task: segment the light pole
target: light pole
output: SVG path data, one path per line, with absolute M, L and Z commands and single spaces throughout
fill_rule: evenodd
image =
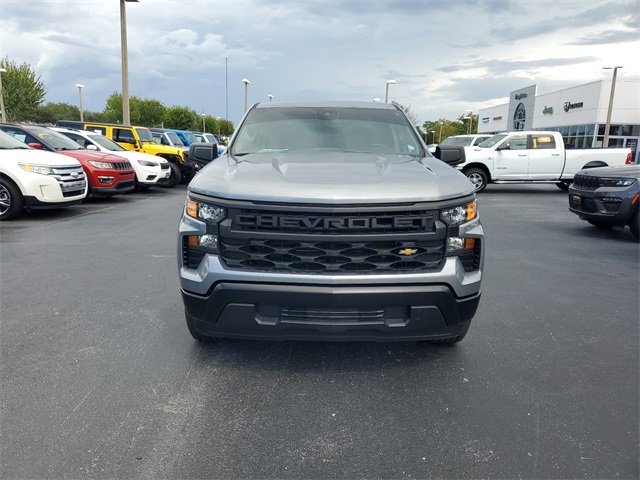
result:
M 441 141 L 443 125 L 443 122 L 442 122 L 438 121 L 440 122 L 436 122 L 440 124 L 440 128 L 439 137 L 438 143 L 442 142 Z
M 203 133 L 206 133 L 205 120 L 205 114 L 203 113 L 201 114 L 202 118 L 202 121 Z
M 273 95 L 270 93 L 268 94 L 269 102 L 271 102 L 273 98 Z
M 220 135 L 220 125 L 221 117 L 216 117 L 217 123 L 217 127 L 218 135 Z
M 6 73 L 6 69 L 2 68 L 0 68 L 0 120 L 2 123 L 6 123 L 6 118 L 4 102 L 3 95 L 3 91 L 1 77 L 2 79 L 2 73 Z
M 387 79 L 386 84 L 385 103 L 388 103 L 388 99 L 389 85 L 391 84 L 395 85 L 397 81 L 393 80 L 388 80 Z
M 471 132 L 471 122 L 473 117 L 472 112 L 473 111 L 469 110 L 465 111 L 465 113 L 467 115 L 462 118 L 468 120 L 468 123 L 467 134 L 470 134 Z
M 616 66 L 610 67 L 605 66 L 603 69 L 613 69 L 613 74 L 611 88 L 610 96 L 607 115 L 605 130 L 604 134 L 603 147 L 606 148 L 608 147 L 611 121 L 613 102 L 614 101 L 615 87 L 617 75 L 617 69 L 624 67 L 617 65 Z
M 128 60 L 127 43 L 126 20 L 126 13 L 125 2 L 137 2 L 140 0 L 120 0 L 121 47 L 122 71 L 122 99 L 123 121 L 123 125 L 130 125 L 130 119 L 129 96 L 128 75 Z
M 82 123 L 83 119 L 83 107 L 82 94 L 82 90 L 85 86 L 82 84 L 78 83 L 74 86 L 79 89 L 79 106 L 80 120 Z
M 432 143 L 435 143 L 435 131 L 431 131 L 432 137 Z
M 244 78 L 242 80 L 243 84 L 244 82 L 245 88 L 244 108 L 245 114 L 248 109 L 248 86 L 251 82 L 248 79 Z

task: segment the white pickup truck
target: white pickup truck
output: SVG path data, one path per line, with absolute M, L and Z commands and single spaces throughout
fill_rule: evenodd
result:
M 480 192 L 490 183 L 554 183 L 563 190 L 567 190 L 577 172 L 585 168 L 608 166 L 616 166 L 632 163 L 631 149 L 625 148 L 566 149 L 560 132 L 542 131 L 517 131 L 497 134 L 483 142 L 479 146 L 463 147 L 437 147 L 435 156 L 440 158 L 444 150 L 460 150 L 465 161 L 455 166 L 469 178 L 474 185 L 476 192 Z

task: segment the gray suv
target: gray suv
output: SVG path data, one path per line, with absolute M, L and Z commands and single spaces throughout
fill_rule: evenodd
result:
M 479 304 L 485 247 L 473 185 L 457 170 L 432 156 L 403 112 L 391 104 L 342 102 L 305 104 L 256 104 L 245 114 L 224 156 L 205 151 L 208 144 L 193 145 L 189 156 L 212 160 L 191 181 L 178 235 L 179 278 L 188 329 L 193 337 L 204 342 L 217 337 L 316 340 L 424 340 L 440 343 L 455 343 L 463 339 Z M 448 162 L 460 161 L 459 152 L 449 152 Z

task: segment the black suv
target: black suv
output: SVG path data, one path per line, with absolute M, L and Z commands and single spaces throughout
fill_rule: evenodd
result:
M 639 239 L 640 221 L 640 164 L 615 167 L 607 167 L 593 168 L 582 170 L 575 175 L 574 180 L 569 189 L 569 209 L 594 226 L 601 228 L 612 228 L 620 230 L 628 225 L 636 239 Z

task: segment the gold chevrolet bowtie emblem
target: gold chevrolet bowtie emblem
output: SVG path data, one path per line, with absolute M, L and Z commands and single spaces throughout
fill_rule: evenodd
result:
M 413 254 L 417 253 L 417 249 L 406 248 L 404 249 L 403 249 L 398 252 L 401 255 L 408 256 L 415 255 Z

